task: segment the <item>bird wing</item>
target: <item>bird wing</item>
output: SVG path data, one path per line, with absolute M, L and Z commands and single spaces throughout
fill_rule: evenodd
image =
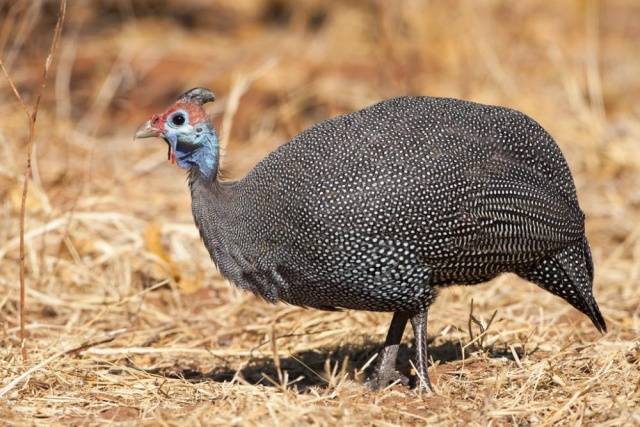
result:
M 468 172 L 469 190 L 460 207 L 461 219 L 456 242 L 463 252 L 476 257 L 480 255 L 495 255 L 506 261 L 521 262 L 536 259 L 540 256 L 563 248 L 581 239 L 584 234 L 584 216 L 578 205 L 577 200 L 573 199 L 538 172 L 524 165 L 502 160 L 495 160 L 477 169 Z

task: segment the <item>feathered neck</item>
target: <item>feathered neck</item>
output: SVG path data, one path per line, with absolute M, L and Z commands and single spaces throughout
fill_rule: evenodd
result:
M 235 181 L 220 180 L 220 173 L 216 168 L 216 174 L 211 178 L 203 174 L 197 166 L 194 167 L 190 168 L 188 174 L 188 182 L 191 192 L 192 198 L 197 196 L 204 197 L 211 199 L 222 199 L 227 200 L 233 196 L 234 187 L 238 183 Z
M 197 188 L 205 188 L 211 190 L 216 190 L 222 186 L 221 180 L 219 182 L 217 168 L 213 176 L 208 176 L 203 174 L 198 166 L 194 164 L 188 171 L 188 182 L 189 186 L 192 191 Z

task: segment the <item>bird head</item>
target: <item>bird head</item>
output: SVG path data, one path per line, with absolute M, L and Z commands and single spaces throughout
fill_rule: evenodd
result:
M 202 105 L 215 100 L 214 94 L 206 88 L 194 88 L 181 95 L 176 102 L 160 115 L 155 114 L 136 131 L 135 138 L 141 138 L 158 137 L 164 139 L 168 146 L 168 160 L 172 163 L 176 163 L 181 167 L 187 169 L 198 168 L 201 174 L 209 178 L 214 177 L 217 169 L 218 143 L 216 134 Z

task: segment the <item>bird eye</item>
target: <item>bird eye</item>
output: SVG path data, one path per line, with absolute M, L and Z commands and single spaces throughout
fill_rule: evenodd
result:
M 185 118 L 184 114 L 180 113 L 178 113 L 173 116 L 172 115 L 171 121 L 174 125 L 179 126 L 183 125 L 185 122 Z

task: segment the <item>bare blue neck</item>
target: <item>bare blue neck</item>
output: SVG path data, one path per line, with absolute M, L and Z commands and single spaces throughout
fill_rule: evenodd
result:
M 196 145 L 197 149 L 181 149 L 181 143 L 176 144 L 176 161 L 179 166 L 186 169 L 198 168 L 200 175 L 209 180 L 214 180 L 217 178 L 219 155 L 219 148 L 218 139 L 214 129 L 208 125 L 205 130 L 195 135 L 193 143 L 189 146 Z

